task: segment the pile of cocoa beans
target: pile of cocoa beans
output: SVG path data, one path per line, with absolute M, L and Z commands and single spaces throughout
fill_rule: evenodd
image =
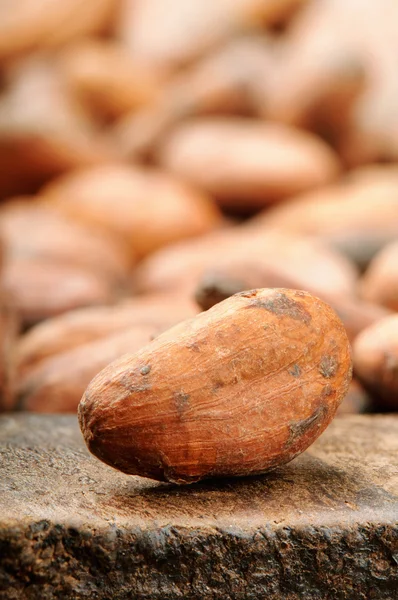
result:
M 329 304 L 342 320 L 352 347 L 354 378 L 338 413 L 398 411 L 398 2 L 392 0 L 70 0 L 16 0 L 0 4 L 0 409 L 45 412 L 75 412 L 86 387 L 97 373 L 124 354 L 136 352 L 171 327 L 240 292 L 261 288 L 284 288 L 307 291 Z

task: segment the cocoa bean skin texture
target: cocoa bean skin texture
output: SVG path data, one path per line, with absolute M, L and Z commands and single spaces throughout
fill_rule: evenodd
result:
M 262 473 L 288 462 L 307 448 L 322 432 L 333 418 L 348 389 L 352 374 L 350 347 L 343 325 L 329 306 L 309 293 L 281 288 L 252 290 L 231 297 L 203 313 L 172 328 L 135 354 L 126 355 L 108 366 L 92 380 L 81 401 L 78 410 L 80 426 L 89 450 L 102 461 L 124 472 L 180 484 L 191 483 L 209 477 L 250 475 Z

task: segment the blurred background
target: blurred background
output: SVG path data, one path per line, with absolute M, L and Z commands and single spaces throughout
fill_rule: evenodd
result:
M 398 1 L 390 0 L 122 0 L 4 0 L 0 4 L 0 367 L 1 409 L 46 412 L 74 412 L 87 384 L 98 371 L 122 354 L 135 351 L 169 327 L 242 290 L 260 287 L 284 287 L 308 290 L 331 304 L 343 320 L 353 347 L 354 380 L 339 412 L 398 411 Z

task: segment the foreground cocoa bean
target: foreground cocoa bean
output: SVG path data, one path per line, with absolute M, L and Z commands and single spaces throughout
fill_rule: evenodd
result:
M 221 217 L 216 207 L 207 196 L 164 172 L 159 170 L 110 164 L 106 166 L 73 172 L 58 179 L 51 183 L 42 191 L 52 208 L 67 216 L 87 225 L 99 227 L 126 243 L 134 255 L 142 256 L 162 246 L 184 238 L 200 235 L 218 226 L 221 222 Z
M 290 460 L 310 445 L 330 422 L 346 392 L 351 378 L 351 363 L 349 345 L 343 326 L 330 307 L 306 293 L 282 289 L 255 290 L 232 297 L 204 313 L 169 330 L 137 353 L 128 355 L 110 365 L 91 382 L 79 406 L 80 425 L 89 450 L 106 463 L 125 472 L 177 483 L 188 483 L 212 476 L 246 475 L 264 472 Z
M 243 208 L 258 208 L 333 181 L 339 173 L 339 161 L 332 151 L 323 141 L 308 133 L 274 123 L 264 123 L 247 119 L 203 118 L 182 124 L 169 134 L 161 146 L 159 152 L 160 163 L 166 168 L 211 194 L 224 206 Z

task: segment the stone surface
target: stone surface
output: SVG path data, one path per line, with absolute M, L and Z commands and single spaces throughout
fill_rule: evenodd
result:
M 398 598 L 398 416 L 350 416 L 336 419 L 321 437 L 305 454 L 267 476 L 206 482 L 185 487 L 159 483 L 118 473 L 90 456 L 85 447 L 74 416 L 10 415 L 0 417 L 0 599 L 46 600 L 51 598 L 72 599 L 253 599 L 320 600 Z

